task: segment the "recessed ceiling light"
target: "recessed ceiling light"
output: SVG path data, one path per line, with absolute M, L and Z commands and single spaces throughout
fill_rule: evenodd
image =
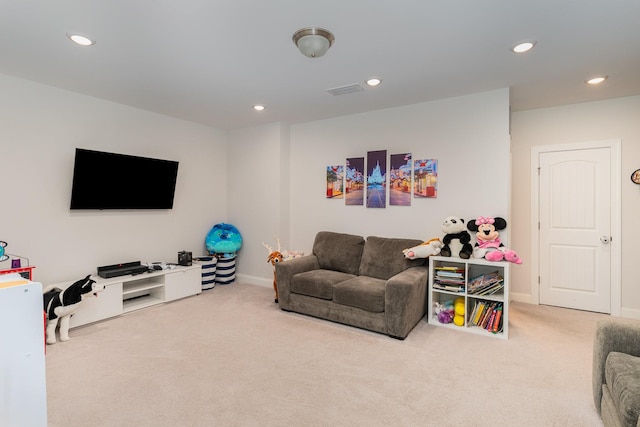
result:
M 374 87 L 379 85 L 382 81 L 380 78 L 375 77 L 367 80 L 366 79 L 366 84 L 369 86 Z
M 262 105 L 253 105 L 253 109 L 257 111 L 262 111 L 266 108 Z
M 603 76 L 597 76 L 589 79 L 585 81 L 588 84 L 592 85 L 596 85 L 601 83 L 605 81 L 608 77 L 609 76 L 605 75 Z
M 95 44 L 95 41 L 92 40 L 85 36 L 80 35 L 76 34 L 67 34 L 67 37 L 74 42 L 79 45 L 84 46 L 90 46 Z
M 515 53 L 523 53 L 533 49 L 536 43 L 532 41 L 528 41 L 530 42 L 524 42 L 519 44 L 515 46 L 510 49 Z

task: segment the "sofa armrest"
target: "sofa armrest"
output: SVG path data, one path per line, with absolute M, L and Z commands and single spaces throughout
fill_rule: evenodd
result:
M 278 263 L 275 266 L 276 281 L 278 292 L 278 302 L 281 309 L 286 310 L 290 310 L 290 291 L 291 281 L 294 275 L 300 273 L 320 269 L 318 259 L 314 254 Z
M 605 319 L 598 321 L 594 340 L 593 355 L 592 381 L 594 402 L 599 414 L 601 413 L 602 386 L 606 382 L 605 375 L 605 365 L 607 357 L 610 352 L 617 352 L 624 353 L 635 356 L 640 356 L 640 322 L 617 318 L 615 319 Z
M 425 314 L 427 310 L 428 296 L 427 292 L 428 282 L 428 267 L 422 266 L 409 268 L 397 274 L 389 279 L 386 284 L 385 295 L 385 312 L 387 329 L 387 333 L 391 336 L 397 338 L 404 339 Z

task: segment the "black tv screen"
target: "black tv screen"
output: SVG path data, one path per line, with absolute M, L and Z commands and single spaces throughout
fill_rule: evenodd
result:
M 74 210 L 105 209 L 171 209 L 173 205 L 178 167 L 178 161 L 164 160 L 76 148 L 70 209 Z

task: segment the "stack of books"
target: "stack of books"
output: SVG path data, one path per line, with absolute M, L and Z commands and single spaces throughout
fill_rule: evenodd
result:
M 453 292 L 465 292 L 465 286 L 464 269 L 462 268 L 451 266 L 439 266 L 434 268 L 435 274 L 433 286 L 434 288 Z
M 502 321 L 503 303 L 496 301 L 488 301 L 481 300 L 477 301 L 467 323 L 471 326 L 477 326 L 494 333 L 502 332 Z
M 479 275 L 471 280 L 468 287 L 468 293 L 475 295 L 492 295 L 503 291 L 504 287 L 504 278 L 496 271 Z

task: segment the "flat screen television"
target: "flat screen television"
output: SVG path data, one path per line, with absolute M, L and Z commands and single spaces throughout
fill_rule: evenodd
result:
M 76 148 L 70 210 L 137 209 L 172 209 L 173 205 L 179 162 Z

